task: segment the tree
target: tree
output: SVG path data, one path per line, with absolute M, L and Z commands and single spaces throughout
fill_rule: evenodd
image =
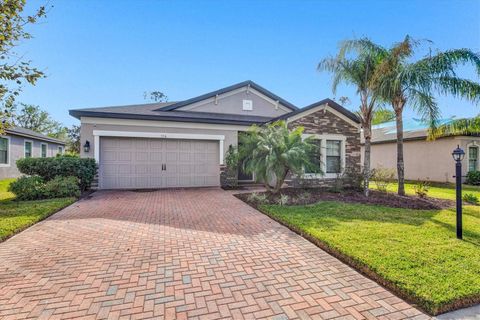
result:
M 422 116 L 422 120 L 428 120 L 431 128 L 435 130 L 440 111 L 433 95 L 434 93 L 443 94 L 449 94 L 475 102 L 480 101 L 480 85 L 470 80 L 458 77 L 455 69 L 460 64 L 472 63 L 475 67 L 478 74 L 480 74 L 480 55 L 467 49 L 461 49 L 451 50 L 434 54 L 430 53 L 416 61 L 412 61 L 415 54 L 415 48 L 421 44 L 407 35 L 404 40 L 387 49 L 372 43 L 372 47 L 379 52 L 386 55 L 375 72 L 374 81 L 375 90 L 382 100 L 390 104 L 395 114 L 397 138 L 397 160 L 398 194 L 405 195 L 404 178 L 403 131 L 403 110 L 407 104 Z
M 149 92 L 145 91 L 144 94 L 144 99 L 146 100 L 148 99 L 157 102 L 167 102 L 168 100 L 168 98 L 163 92 L 159 91 L 151 91 Z
M 25 31 L 25 27 L 36 23 L 39 18 L 45 17 L 46 13 L 45 7 L 41 6 L 33 15 L 22 15 L 25 6 L 26 0 L 5 0 L 0 2 L 0 85 L 0 135 L 7 128 L 12 125 L 12 118 L 15 100 L 20 93 L 24 84 L 35 85 L 38 79 L 45 75 L 40 70 L 31 66 L 31 61 L 14 52 L 14 48 L 26 40 L 32 38 L 31 34 Z
M 395 112 L 389 109 L 383 108 L 384 107 L 380 107 L 375 110 L 372 120 L 372 124 L 375 125 L 395 120 Z
M 458 135 L 480 135 L 480 115 L 475 116 L 477 117 L 469 118 L 457 119 L 450 122 L 429 130 L 429 140 L 433 140 L 439 137 L 445 136 Z
M 42 134 L 48 135 L 57 138 L 66 137 L 67 133 L 67 129 L 63 127 L 60 123 L 52 119 L 47 111 L 43 110 L 38 106 L 34 105 L 21 103 L 22 107 L 19 112 L 14 115 L 14 123 L 20 127 L 32 130 Z
M 73 125 L 69 130 L 68 128 L 68 133 L 67 148 L 70 152 L 78 154 L 80 153 L 80 147 L 81 149 L 80 142 L 80 126 L 76 125 Z
M 320 71 L 330 71 L 333 75 L 333 81 L 332 90 L 335 95 L 339 83 L 345 83 L 355 86 L 361 102 L 359 109 L 358 115 L 361 121 L 365 143 L 364 152 L 364 166 L 363 170 L 364 182 L 364 195 L 369 196 L 369 182 L 371 174 L 370 164 L 371 152 L 371 130 L 375 107 L 377 102 L 377 96 L 372 87 L 372 80 L 376 69 L 385 54 L 373 47 L 368 39 L 361 39 L 359 40 L 348 40 L 341 43 L 339 52 L 336 57 L 327 58 L 322 60 L 316 68 Z M 354 52 L 354 58 L 348 58 L 347 54 Z
M 243 164 L 243 170 L 247 173 L 254 173 L 257 180 L 263 182 L 268 192 L 274 193 L 278 193 L 284 182 L 289 172 L 300 175 L 304 174 L 302 169 L 314 166 L 310 161 L 312 153 L 316 147 L 311 138 L 302 139 L 303 127 L 298 127 L 293 130 L 289 130 L 285 121 L 278 121 L 264 126 L 255 126 L 250 127 L 247 133 L 240 136 L 240 145 L 239 150 L 240 158 L 244 159 Z

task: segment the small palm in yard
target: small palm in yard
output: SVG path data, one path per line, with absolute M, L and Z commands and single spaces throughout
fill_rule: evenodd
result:
M 313 142 L 312 138 L 302 138 L 303 128 L 299 127 L 290 131 L 284 121 L 279 121 L 261 127 L 253 126 L 248 130 L 248 134 L 240 136 L 240 157 L 244 159 L 243 166 L 243 170 L 248 173 L 254 173 L 257 180 L 263 183 L 268 191 L 275 194 L 278 193 L 289 173 L 301 175 L 304 168 L 311 168 L 310 156 L 315 150 L 316 146 Z

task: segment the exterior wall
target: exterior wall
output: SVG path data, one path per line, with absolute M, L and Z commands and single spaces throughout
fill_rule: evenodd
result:
M 216 104 L 215 102 L 215 98 L 206 99 L 206 100 L 179 108 L 178 110 L 185 111 L 207 112 L 256 116 L 275 117 L 280 116 L 291 111 L 291 110 L 282 105 L 281 105 L 260 93 L 257 93 L 254 89 L 250 89 L 248 93 L 245 87 L 243 89 L 224 94 L 218 96 Z M 251 100 L 253 103 L 253 110 L 243 110 L 243 100 Z
M 4 165 L 0 164 L 0 179 L 13 178 L 19 177 L 21 174 L 18 170 L 16 166 L 16 161 L 19 159 L 24 157 L 24 142 L 25 140 L 33 142 L 32 149 L 32 157 L 41 157 L 41 144 L 46 142 L 47 146 L 47 157 L 51 157 L 56 156 L 58 147 L 63 145 L 58 144 L 20 136 L 14 135 L 8 135 L 10 138 L 9 161 L 9 165 Z
M 469 144 L 474 143 L 480 147 L 480 137 L 448 137 L 430 141 L 420 140 L 404 142 L 405 179 L 410 180 L 427 180 L 439 182 L 454 182 L 455 167 L 451 154 L 458 144 L 466 153 Z M 396 142 L 389 142 L 380 144 L 372 144 L 371 153 L 371 160 L 372 168 L 377 168 L 379 167 L 396 169 Z M 462 162 L 463 175 L 466 175 L 468 168 L 468 154 Z
M 360 172 L 361 167 L 360 148 L 360 127 L 348 122 L 327 110 L 320 110 L 288 123 L 288 127 L 293 128 L 299 126 L 304 126 L 304 134 L 332 135 L 333 136 L 344 137 L 345 143 L 343 150 L 345 157 L 344 169 L 356 172 Z M 330 187 L 335 181 L 335 177 L 324 176 L 322 177 L 304 177 L 300 179 L 292 177 L 291 185 L 305 187 Z
M 238 131 L 245 130 L 249 127 L 207 124 L 181 123 L 176 122 L 154 121 L 139 120 L 131 121 L 124 121 L 116 119 L 86 118 L 82 118 L 81 131 L 81 156 L 94 158 L 95 148 L 93 130 L 119 131 L 130 132 L 144 132 L 167 133 L 203 134 L 220 135 L 225 135 L 224 146 L 224 154 L 228 149 L 229 145 L 237 146 Z M 84 153 L 83 146 L 87 140 L 90 142 L 90 152 Z

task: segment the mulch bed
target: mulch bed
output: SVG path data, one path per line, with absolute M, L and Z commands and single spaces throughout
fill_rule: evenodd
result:
M 351 203 L 356 203 L 378 205 L 399 208 L 422 210 L 429 210 L 449 208 L 455 205 L 455 201 L 427 197 L 423 199 L 415 196 L 401 196 L 391 193 L 387 193 L 371 190 L 368 198 L 362 192 L 351 190 L 336 193 L 323 189 L 309 189 L 287 188 L 281 190 L 280 194 L 272 195 L 265 192 L 258 192 L 257 195 L 266 194 L 267 200 L 261 204 L 276 204 L 279 202 L 281 195 L 288 195 L 288 201 L 282 205 L 304 205 L 313 204 L 322 201 L 335 201 Z M 243 193 L 234 195 L 238 198 L 255 207 L 261 203 L 258 203 L 249 196 L 253 193 Z

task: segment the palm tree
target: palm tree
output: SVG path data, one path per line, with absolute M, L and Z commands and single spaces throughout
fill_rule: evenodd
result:
M 371 148 L 372 121 L 376 107 L 377 96 L 372 87 L 372 80 L 376 69 L 385 54 L 378 50 L 372 50 L 372 42 L 367 39 L 361 39 L 357 40 L 348 40 L 341 43 L 339 52 L 336 57 L 324 58 L 318 65 L 317 69 L 320 71 L 327 71 L 333 73 L 333 81 L 332 90 L 335 95 L 340 82 L 355 86 L 357 93 L 360 97 L 360 106 L 357 114 L 360 118 L 365 142 L 364 145 L 364 166 L 363 170 L 364 184 L 364 192 L 365 196 L 369 196 L 369 182 L 371 174 L 370 166 Z M 356 52 L 354 58 L 347 58 L 347 54 L 352 51 Z
M 450 122 L 429 130 L 429 134 L 428 136 L 429 140 L 433 140 L 439 137 L 445 136 L 458 135 L 480 135 L 480 115 L 472 118 L 456 119 Z
M 243 159 L 243 170 L 247 173 L 253 173 L 257 180 L 263 182 L 267 191 L 275 194 L 279 192 L 287 176 L 290 172 L 301 175 L 304 168 L 311 168 L 313 165 L 310 161 L 312 153 L 315 152 L 316 146 L 311 138 L 302 139 L 303 127 L 298 127 L 290 131 L 284 121 L 278 121 L 264 126 L 252 126 L 247 133 L 239 136 L 240 140 L 239 154 L 241 159 Z
M 456 67 L 461 64 L 472 63 L 480 75 L 480 55 L 467 49 L 460 49 L 430 54 L 417 61 L 411 61 L 415 53 L 415 49 L 420 43 L 407 36 L 403 41 L 387 49 L 372 43 L 372 47 L 382 53 L 387 53 L 375 72 L 373 80 L 375 91 L 382 100 L 390 104 L 395 112 L 397 137 L 397 160 L 398 194 L 405 195 L 404 182 L 403 131 L 403 111 L 406 105 L 410 106 L 421 115 L 423 120 L 428 120 L 431 128 L 435 130 L 440 111 L 433 95 L 434 93 L 443 94 L 451 94 L 456 97 L 464 98 L 477 103 L 480 99 L 480 85 L 470 80 L 458 77 L 455 71 Z

